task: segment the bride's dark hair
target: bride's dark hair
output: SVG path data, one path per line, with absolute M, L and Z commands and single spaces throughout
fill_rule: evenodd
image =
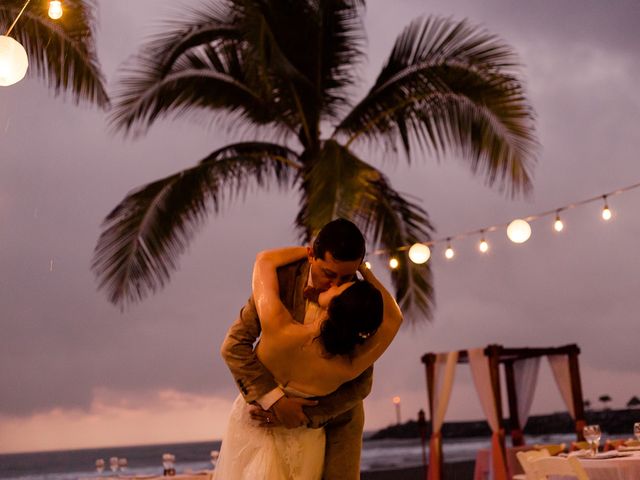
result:
M 375 333 L 382 322 L 383 314 L 383 303 L 382 294 L 370 283 L 366 281 L 357 281 L 339 295 L 332 299 L 328 308 L 328 317 L 323 323 L 320 329 L 319 338 L 326 352 L 332 355 L 352 355 L 356 346 L 363 343 L 368 337 Z

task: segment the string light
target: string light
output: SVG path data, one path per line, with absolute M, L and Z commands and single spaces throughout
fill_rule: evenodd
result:
M 372 269 L 372 266 L 370 262 L 369 261 L 365 261 L 364 263 L 366 268 L 370 270 Z
M 28 56 L 23 45 L 10 36 L 13 29 L 27 7 L 31 0 L 26 0 L 22 8 L 13 22 L 5 34 L 0 36 L 0 86 L 9 86 L 17 83 L 25 77 L 29 64 Z M 62 6 L 60 0 L 53 0 L 49 2 L 49 16 L 53 19 L 59 19 L 62 15 Z
M 604 200 L 604 205 L 602 211 L 602 219 L 609 221 L 612 217 L 612 213 L 608 205 L 608 197 L 621 194 L 640 187 L 640 182 L 620 189 L 557 208 L 537 214 L 527 216 L 522 219 L 515 220 L 509 224 L 495 225 L 443 238 L 415 244 L 410 247 L 406 246 L 398 247 L 396 251 L 403 251 L 420 248 L 429 248 L 429 259 L 431 255 L 431 249 L 437 244 L 446 242 L 447 246 L 444 252 L 445 259 L 450 260 L 454 258 L 455 252 L 451 245 L 452 240 L 457 240 L 480 234 L 481 238 L 478 248 L 482 253 L 486 253 L 489 249 L 489 245 L 484 234 L 505 228 L 509 236 L 509 227 L 517 223 L 524 227 L 523 231 L 526 238 L 521 241 L 526 241 L 531 234 L 530 222 L 534 221 L 546 216 L 555 215 L 553 227 L 556 232 L 561 232 L 564 228 L 564 224 L 560 217 L 560 211 L 573 209 L 591 202 Z M 394 257 L 389 260 L 389 268 L 396 269 L 399 265 L 398 258 Z M 373 252 L 374 255 L 390 254 L 389 250 L 381 249 Z M 514 238 L 518 239 L 517 234 Z
M 62 9 L 62 5 L 60 0 L 50 0 L 49 5 L 48 14 L 51 19 L 56 20 L 62 17 L 63 12 Z
M 604 206 L 602 210 L 602 218 L 606 221 L 610 220 L 612 217 L 612 213 L 608 206 L 607 201 L 607 196 L 603 194 Z
M 409 250 L 409 257 L 411 261 L 417 264 L 422 264 L 426 263 L 429 259 L 431 255 L 430 249 L 427 245 L 420 243 L 414 243 Z
M 445 257 L 447 260 L 451 260 L 455 256 L 455 252 L 452 247 L 450 242 L 450 238 L 447 238 L 447 247 L 445 251 Z
M 481 253 L 485 253 L 489 250 L 489 246 L 484 236 L 484 231 L 481 231 L 482 235 L 480 242 L 478 246 L 479 249 Z
M 564 226 L 564 225 L 559 215 L 560 211 L 559 209 L 556 213 L 556 215 L 554 223 L 554 229 L 556 232 L 560 232 L 563 230 Z
M 517 244 L 521 244 L 525 242 L 530 238 L 531 234 L 531 228 L 527 221 L 522 219 L 516 219 L 509 224 L 507 228 L 507 236 L 512 242 Z

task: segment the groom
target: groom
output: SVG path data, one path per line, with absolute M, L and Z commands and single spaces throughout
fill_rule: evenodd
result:
M 260 363 L 254 352 L 254 344 L 260 335 L 261 329 L 253 298 L 250 298 L 229 330 L 222 346 L 221 352 L 246 402 L 256 405 L 251 415 L 265 426 L 281 424 L 289 428 L 306 425 L 312 428 L 325 427 L 326 444 L 323 480 L 359 480 L 360 457 L 364 419 L 363 400 L 370 392 L 372 384 L 372 366 L 357 378 L 342 385 L 338 390 L 327 396 L 314 399 L 288 398 L 280 388 L 269 371 Z M 352 221 L 337 219 L 324 226 L 308 251 L 308 258 L 279 268 L 278 274 L 281 299 L 296 321 L 305 324 L 305 317 L 313 319 L 313 309 L 319 308 L 311 298 L 317 298 L 317 293 L 353 279 L 365 253 L 365 242 L 362 234 Z

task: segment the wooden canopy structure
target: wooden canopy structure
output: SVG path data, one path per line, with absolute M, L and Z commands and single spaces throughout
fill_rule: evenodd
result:
M 583 440 L 584 412 L 578 357 L 580 350 L 576 343 L 558 347 L 536 348 L 507 348 L 500 345 L 494 344 L 486 347 L 484 353 L 488 360 L 492 394 L 496 411 L 501 422 L 504 418 L 502 407 L 500 365 L 504 365 L 510 419 L 509 424 L 513 447 L 524 445 L 523 426 L 518 415 L 518 404 L 514 371 L 514 362 L 530 358 L 554 355 L 564 355 L 568 356 L 568 361 L 576 435 L 578 440 Z M 425 365 L 430 417 L 433 422 L 434 414 L 434 390 L 436 353 L 426 353 L 421 360 Z M 469 363 L 469 355 L 467 350 L 460 350 L 458 354 L 458 363 Z M 505 450 L 504 435 L 501 437 L 501 449 L 504 455 Z M 439 453 L 437 460 L 441 467 L 442 457 Z

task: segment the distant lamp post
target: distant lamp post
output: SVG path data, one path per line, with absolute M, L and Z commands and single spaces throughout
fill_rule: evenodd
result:
M 395 406 L 396 414 L 396 420 L 398 425 L 402 424 L 401 423 L 401 419 L 400 406 L 401 400 L 399 396 L 395 396 L 392 400 Z

